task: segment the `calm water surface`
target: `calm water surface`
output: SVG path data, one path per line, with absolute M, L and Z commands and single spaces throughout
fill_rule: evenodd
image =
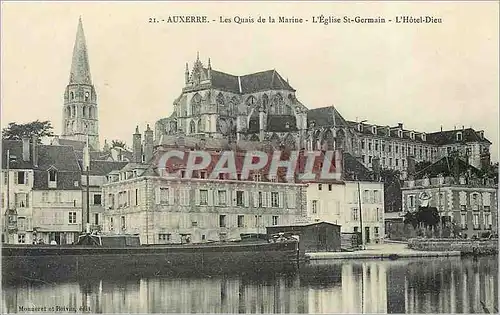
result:
M 183 277 L 164 276 L 151 278 L 49 280 L 26 279 L 13 283 L 4 279 L 2 294 L 3 313 L 19 313 L 19 307 L 50 306 L 77 308 L 83 306 L 93 313 L 190 313 L 194 312 L 213 313 L 484 313 L 481 301 L 493 313 L 498 304 L 498 256 L 481 258 L 477 260 L 454 258 L 438 259 L 434 258 L 390 261 L 353 261 L 313 263 L 294 273 L 286 273 L 181 276 Z

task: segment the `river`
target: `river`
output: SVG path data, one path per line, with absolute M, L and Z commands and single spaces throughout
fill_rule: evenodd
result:
M 93 313 L 275 313 L 485 313 L 481 302 L 493 313 L 498 306 L 498 256 L 477 258 L 452 258 L 402 259 L 394 261 L 369 260 L 345 261 L 314 261 L 297 271 L 285 274 L 280 273 L 196 275 L 178 277 L 167 276 L 147 278 L 131 277 L 92 279 L 49 280 L 28 279 L 12 282 L 3 279 L 2 302 L 3 313 L 27 312 L 30 308 L 38 307 L 40 312 L 49 312 L 51 307 L 59 311 L 89 311 Z

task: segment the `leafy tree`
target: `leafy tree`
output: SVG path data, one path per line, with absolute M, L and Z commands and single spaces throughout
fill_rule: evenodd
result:
M 428 227 L 433 227 L 440 223 L 440 217 L 436 207 L 419 207 L 415 215 L 416 215 L 417 222 L 427 228 Z
M 407 212 L 404 217 L 403 222 L 404 224 L 408 224 L 413 226 L 413 228 L 416 228 L 419 224 L 418 220 L 417 219 L 416 213 L 412 212 Z
M 24 137 L 29 137 L 38 136 L 38 142 L 41 142 L 41 138 L 45 137 L 49 137 L 53 136 L 53 128 L 50 121 L 41 121 L 37 120 L 35 121 L 23 124 L 19 124 L 14 122 L 9 123 L 8 126 L 3 129 L 2 134 L 2 139 L 7 140 L 20 140 Z
M 113 148 L 117 147 L 122 148 L 126 148 L 126 143 L 124 141 L 118 140 L 112 140 L 111 147 Z

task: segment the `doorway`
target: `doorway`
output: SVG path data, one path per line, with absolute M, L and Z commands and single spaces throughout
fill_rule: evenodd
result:
M 368 244 L 370 243 L 370 229 L 369 227 L 365 227 L 365 243 Z

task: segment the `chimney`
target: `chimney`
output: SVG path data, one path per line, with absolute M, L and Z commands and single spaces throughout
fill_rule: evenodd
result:
M 22 140 L 22 153 L 23 161 L 27 162 L 30 161 L 30 154 L 31 156 L 30 149 L 30 138 L 28 137 L 24 137 L 23 135 Z
M 38 137 L 35 135 L 33 135 L 32 140 L 32 157 L 33 165 L 34 167 L 38 167 Z
M 414 179 L 415 171 L 415 160 L 413 156 L 409 155 L 408 157 L 407 155 L 407 176 L 409 180 L 413 180 Z
M 153 157 L 153 145 L 154 139 L 153 132 L 150 128 L 150 126 L 148 123 L 145 133 L 145 149 L 144 147 L 145 161 L 147 163 L 149 163 Z
M 398 127 L 401 129 L 403 129 L 403 123 L 398 123 Z
M 140 163 L 142 162 L 142 155 L 141 134 L 139 133 L 139 129 L 137 125 L 134 135 L 133 133 L 133 142 L 132 146 L 133 154 L 133 161 L 131 162 Z
M 441 124 L 440 128 L 440 131 L 443 132 L 443 126 Z
M 373 157 L 372 160 L 372 165 L 373 171 L 375 175 L 375 180 L 379 182 L 381 170 L 380 169 L 380 158 L 378 157 Z

